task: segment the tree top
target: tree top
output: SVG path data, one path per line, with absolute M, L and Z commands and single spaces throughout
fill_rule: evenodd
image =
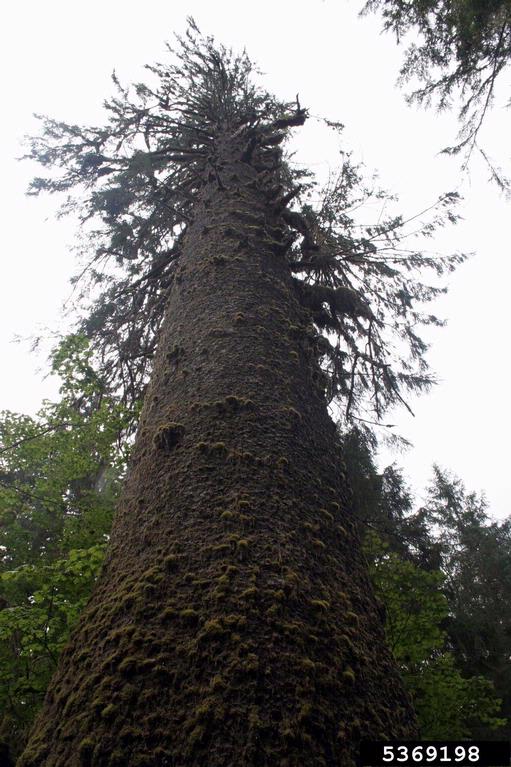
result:
M 218 157 L 219 143 L 227 136 L 236 138 L 241 160 L 253 165 L 267 189 L 269 202 L 281 217 L 283 237 L 281 252 L 295 278 L 296 294 L 309 310 L 319 339 L 316 352 L 327 375 L 327 397 L 340 400 L 345 418 L 379 422 L 388 406 L 404 401 L 405 392 L 426 389 L 433 383 L 424 356 L 428 345 L 418 333 L 419 325 L 442 325 L 436 316 L 423 311 L 422 306 L 447 289 L 436 280 L 463 260 L 464 255 L 441 256 L 416 249 L 411 241 L 419 235 L 431 237 L 437 228 L 455 220 L 456 193 L 447 193 L 417 216 L 384 215 L 385 208 L 395 205 L 393 197 L 364 178 L 363 168 L 342 151 L 340 165 L 322 188 L 310 171 L 295 163 L 286 147 L 290 129 L 302 125 L 309 116 L 297 98 L 284 103 L 253 82 L 257 71 L 245 51 L 239 55 L 201 34 L 193 19 L 189 19 L 186 33 L 167 46 L 170 61 L 146 66 L 147 82 L 125 87 L 113 73 L 115 95 L 104 104 L 107 118 L 102 126 L 78 126 L 41 116 L 42 134 L 29 139 L 27 157 L 42 165 L 47 175 L 33 179 L 28 194 L 64 193 L 63 213 L 76 213 L 81 227 L 83 270 L 76 278 L 80 308 L 79 330 L 91 339 L 99 367 L 109 387 L 121 388 L 127 400 L 139 400 L 146 382 L 166 299 L 201 189 L 210 182 L 221 188 Z M 374 223 L 361 223 L 358 213 L 376 202 L 381 212 Z M 428 271 L 434 276 L 432 284 L 423 281 L 422 275 Z M 342 125 L 325 121 L 329 127 L 340 132 Z

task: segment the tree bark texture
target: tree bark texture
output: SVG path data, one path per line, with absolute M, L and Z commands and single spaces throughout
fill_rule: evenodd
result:
M 415 736 L 415 719 L 395 665 L 385 645 L 381 611 L 372 593 L 352 513 L 334 425 L 328 414 L 310 317 L 299 303 L 287 263 L 278 246 L 283 221 L 269 200 L 265 175 L 241 160 L 241 143 L 232 138 L 219 147 L 221 178 L 213 174 L 201 193 L 173 285 L 125 489 L 114 524 L 108 557 L 94 594 L 62 659 L 19 767 L 335 767 L 352 764 L 360 738 L 402 738 Z

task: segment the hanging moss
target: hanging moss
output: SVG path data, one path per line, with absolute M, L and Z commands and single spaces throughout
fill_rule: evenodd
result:
M 326 509 L 323 508 L 319 510 L 319 513 L 329 522 L 333 523 L 335 518 L 333 514 Z
M 326 611 L 329 609 L 330 605 L 328 601 L 320 599 L 313 599 L 311 600 L 310 601 L 310 605 L 314 608 L 318 609 L 322 611 Z
M 106 720 L 111 719 L 117 714 L 118 710 L 117 706 L 113 705 L 115 704 L 110 703 L 105 707 L 101 710 L 101 717 Z
M 342 676 L 344 680 L 350 683 L 354 683 L 355 681 L 355 675 L 354 670 L 349 667 L 343 671 Z
M 216 619 L 209 619 L 204 625 L 202 631 L 201 637 L 203 638 L 206 636 L 213 637 L 217 637 L 221 636 L 225 633 L 220 621 Z

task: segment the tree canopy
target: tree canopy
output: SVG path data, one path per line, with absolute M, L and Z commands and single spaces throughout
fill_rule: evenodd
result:
M 459 116 L 461 127 L 457 143 L 443 151 L 454 154 L 464 152 L 466 162 L 476 148 L 480 151 L 491 169 L 493 179 L 503 188 L 509 188 L 509 182 L 491 162 L 485 151 L 478 143 L 478 136 L 486 115 L 494 100 L 497 79 L 511 62 L 511 3 L 506 0 L 368 0 L 363 12 L 381 11 L 385 29 L 394 32 L 398 42 L 410 31 L 418 36 L 417 42 L 412 42 L 406 51 L 401 71 L 401 80 L 404 84 L 416 78 L 422 84 L 408 95 L 409 102 L 427 105 L 434 104 L 441 110 L 448 108 L 459 98 Z
M 65 193 L 63 212 L 77 212 L 85 235 L 83 272 L 75 279 L 81 284 L 82 307 L 79 331 L 92 341 L 96 361 L 107 384 L 131 402 L 139 400 L 145 386 L 169 287 L 176 278 L 182 239 L 194 215 L 193 201 L 206 178 L 222 185 L 222 169 L 216 141 L 224 128 L 244 138 L 247 162 L 258 146 L 262 165 L 270 172 L 287 144 L 286 128 L 302 125 L 308 114 L 298 101 L 282 102 L 252 83 L 256 69 L 245 53 L 238 55 L 201 34 L 191 19 L 186 34 L 169 47 L 170 63 L 147 66 L 148 81 L 126 89 L 113 74 L 117 95 L 104 104 L 108 117 L 103 127 L 82 127 L 42 117 L 42 135 L 31 139 L 27 156 L 44 166 L 47 176 L 34 178 L 29 193 Z M 363 169 L 345 152 L 327 184 L 321 187 L 312 174 L 293 164 L 291 153 L 286 149 L 278 183 L 271 191 L 273 206 L 282 214 L 279 229 L 268 234 L 276 251 L 283 254 L 296 277 L 297 296 L 311 311 L 317 334 L 317 352 L 325 372 L 325 386 L 329 399 L 342 399 L 344 416 L 380 421 L 388 405 L 405 401 L 407 392 L 425 390 L 435 381 L 424 356 L 428 346 L 420 327 L 443 324 L 425 305 L 447 289 L 441 278 L 465 259 L 461 254 L 442 256 L 414 248 L 414 238 L 431 236 L 437 228 L 456 220 L 457 195 L 449 192 L 416 216 L 384 215 L 385 206 L 392 207 L 393 198 L 364 177 Z M 376 201 L 381 213 L 371 224 L 360 219 Z M 328 123 L 332 129 L 341 130 L 338 124 Z

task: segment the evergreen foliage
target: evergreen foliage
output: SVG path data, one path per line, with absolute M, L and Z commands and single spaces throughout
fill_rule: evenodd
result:
M 511 663 L 510 659 L 511 613 L 511 517 L 499 522 L 492 520 L 484 496 L 467 491 L 463 483 L 447 471 L 435 466 L 433 481 L 429 490 L 424 512 L 432 529 L 436 531 L 435 539 L 440 551 L 441 567 L 446 579 L 444 589 L 451 609 L 446 626 L 451 647 L 464 674 L 481 675 L 492 681 L 499 696 L 503 701 L 502 711 L 509 720 L 502 736 L 509 739 L 511 731 L 509 721 L 511 717 Z M 475 736 L 486 737 L 487 732 L 484 726 L 475 730 Z
M 376 201 L 382 210 L 393 198 L 364 178 L 362 167 L 343 152 L 341 165 L 322 189 L 309 171 L 298 170 L 281 148 L 288 140 L 288 128 L 303 124 L 308 114 L 297 102 L 283 103 L 251 82 L 255 69 L 247 54 L 237 55 L 201 35 L 191 19 L 185 36 L 169 49 L 172 62 L 147 66 L 148 82 L 125 89 L 113 75 L 117 95 L 105 104 L 108 118 L 103 127 L 82 127 L 43 117 L 41 136 L 30 139 L 28 157 L 43 165 L 48 174 L 34 179 L 29 193 L 66 193 L 63 212 L 76 211 L 88 240 L 84 247 L 85 265 L 78 279 L 82 287 L 82 317 L 78 329 L 90 339 L 104 380 L 130 402 L 139 401 L 145 386 L 169 288 L 176 276 L 183 238 L 197 212 L 194 206 L 201 188 L 213 178 L 221 189 L 223 167 L 218 155 L 223 131 L 244 138 L 244 161 L 250 162 L 258 151 L 257 170 L 268 175 L 279 168 L 278 180 L 268 191 L 274 210 L 280 213 L 280 225 L 266 235 L 296 275 L 296 297 L 308 307 L 317 332 L 317 355 L 321 360 L 329 399 L 340 398 L 346 419 L 354 416 L 379 421 L 388 406 L 402 401 L 408 391 L 425 391 L 434 380 L 424 356 L 428 348 L 420 327 L 443 323 L 424 306 L 447 289 L 439 279 L 465 259 L 460 253 L 445 257 L 427 253 L 413 246 L 414 237 L 431 237 L 438 227 L 456 220 L 457 194 L 447 193 L 424 212 L 408 218 L 399 214 L 381 216 L 371 224 L 361 224 L 358 212 Z M 342 126 L 328 123 L 334 131 Z
M 401 81 L 406 82 L 416 78 L 423 84 L 408 96 L 408 101 L 428 105 L 434 102 L 440 110 L 451 107 L 456 96 L 461 100 L 459 112 L 461 127 L 457 143 L 443 151 L 454 154 L 464 151 L 466 162 L 474 149 L 479 149 L 491 169 L 493 179 L 503 188 L 509 188 L 509 182 L 491 162 L 482 148 L 478 146 L 478 136 L 486 115 L 493 102 L 497 79 L 511 61 L 511 2 L 507 0 L 368 0 L 363 12 L 381 10 L 385 29 L 394 32 L 399 43 L 410 30 L 418 34 L 418 41 L 411 44 L 407 50 L 401 70 Z
M 417 509 L 413 493 L 395 464 L 378 473 L 366 434 L 355 428 L 343 436 L 348 474 L 354 489 L 354 509 L 366 534 L 366 550 L 370 561 L 373 580 L 386 607 L 389 642 L 401 666 L 408 688 L 413 695 L 423 737 L 436 738 L 461 737 L 484 738 L 509 738 L 511 653 L 510 518 L 499 524 L 491 520 L 484 497 L 466 491 L 462 481 L 435 466 L 424 504 Z

